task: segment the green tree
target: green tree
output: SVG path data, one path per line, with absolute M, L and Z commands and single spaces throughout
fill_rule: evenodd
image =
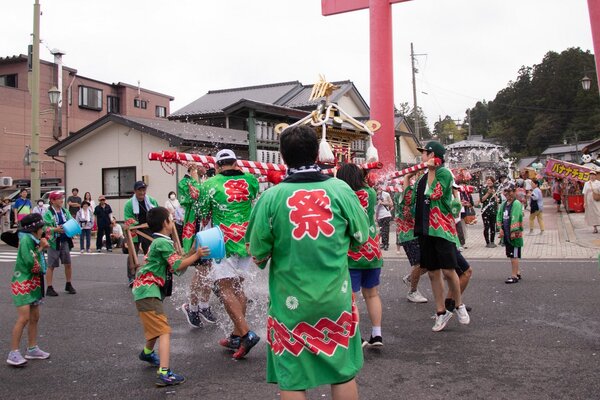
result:
M 414 113 L 408 102 L 403 102 L 398 105 L 397 112 L 404 117 L 406 121 L 416 135 L 415 128 L 415 122 Z M 417 112 L 419 124 L 419 132 L 422 138 L 425 140 L 432 138 L 432 134 L 430 129 L 428 123 L 427 119 L 421 107 L 417 107 Z
M 524 155 L 538 155 L 550 145 L 562 143 L 564 139 L 572 140 L 576 133 L 580 141 L 596 138 L 600 135 L 600 104 L 596 77 L 594 56 L 588 51 L 584 51 L 579 48 L 570 48 L 560 53 L 551 51 L 546 54 L 540 64 L 521 67 L 515 80 L 508 83 L 507 87 L 499 91 L 494 100 L 487 103 L 479 102 L 471 109 L 472 129 L 473 133 L 495 138 L 513 153 Z M 590 91 L 584 91 L 580 82 L 585 72 L 592 80 Z M 487 132 L 486 129 L 486 115 L 484 106 L 487 106 Z
M 464 139 L 465 133 L 463 129 L 459 128 L 454 120 L 450 116 L 446 116 L 444 119 L 437 121 L 434 125 L 434 133 L 438 141 L 439 141 L 443 144 L 450 144 Z
M 480 135 L 484 137 L 484 138 L 488 136 L 490 131 L 490 115 L 487 103 L 483 100 L 476 103 L 475 107 L 466 110 L 466 114 L 465 119 L 466 125 L 471 127 L 471 135 Z

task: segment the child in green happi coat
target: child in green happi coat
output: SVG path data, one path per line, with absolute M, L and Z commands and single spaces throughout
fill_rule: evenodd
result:
M 11 290 L 13 302 L 17 308 L 18 317 L 12 332 L 11 349 L 7 359 L 7 364 L 15 366 L 24 366 L 28 359 L 46 359 L 51 355 L 41 350 L 37 345 L 37 329 L 39 317 L 39 308 L 43 294 L 43 277 L 46 267 L 42 251 L 49 246 L 46 239 L 42 237 L 43 233 L 44 221 L 39 214 L 29 214 L 20 221 L 21 227 L 18 232 L 19 240 L 17 258 L 11 283 Z M 19 348 L 22 335 L 24 330 L 28 324 L 28 347 L 24 358 L 21 354 Z

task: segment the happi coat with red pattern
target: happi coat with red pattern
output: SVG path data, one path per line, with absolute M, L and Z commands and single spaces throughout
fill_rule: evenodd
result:
M 165 296 L 161 293 L 161 289 L 165 284 L 168 272 L 180 275 L 177 270 L 180 266 L 182 258 L 175 250 L 173 241 L 161 235 L 156 235 L 150 246 L 147 254 L 145 258 L 147 262 L 137 271 L 135 279 L 133 283 L 132 292 L 135 301 L 154 297 L 163 300 Z
M 226 257 L 237 255 L 244 258 L 248 256 L 244 242 L 246 232 L 252 208 L 252 203 L 258 194 L 259 186 L 258 180 L 252 175 L 238 170 L 226 170 L 205 181 L 202 185 L 201 198 L 200 202 L 202 218 L 212 214 L 212 222 L 214 227 L 219 227 L 223 233 L 225 243 Z
M 383 260 L 379 242 L 380 242 L 380 237 L 378 233 L 375 217 L 375 208 L 377 201 L 377 195 L 375 190 L 370 187 L 364 187 L 354 192 L 358 198 L 360 203 L 367 215 L 369 226 L 369 237 L 367 241 L 357 249 L 349 249 L 348 254 L 349 269 L 370 269 L 381 268 L 383 264 Z
M 269 304 L 267 326 L 267 382 L 278 384 L 282 390 L 306 390 L 320 385 L 343 383 L 353 378 L 363 366 L 363 359 L 358 321 L 358 311 L 354 302 L 348 268 L 348 248 L 356 250 L 369 239 L 369 220 L 356 195 L 345 182 L 314 172 L 312 181 L 309 174 L 301 174 L 299 179 L 287 179 L 262 194 L 252 213 L 246 238 L 250 253 L 260 268 L 265 268 L 269 260 Z
M 41 299 L 44 288 L 42 286 L 42 279 L 44 260 L 43 252 L 39 250 L 39 245 L 31 234 L 21 234 L 20 236 L 16 262 L 11 282 L 11 291 L 13 303 L 17 307 L 30 304 Z

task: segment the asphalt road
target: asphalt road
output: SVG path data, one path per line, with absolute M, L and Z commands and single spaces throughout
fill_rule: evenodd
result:
M 365 365 L 358 378 L 361 399 L 600 399 L 599 367 L 600 353 L 600 274 L 596 262 L 559 260 L 523 261 L 523 281 L 512 286 L 503 283 L 509 272 L 508 260 L 472 261 L 474 276 L 465 296 L 465 302 L 473 307 L 470 326 L 460 326 L 455 317 L 442 333 L 431 332 L 433 304 L 408 304 L 400 277 L 409 267 L 404 259 L 386 260 L 381 289 L 384 306 L 383 334 L 385 346 L 380 350 L 365 350 Z M 0 399 L 120 399 L 125 398 L 278 399 L 278 387 L 265 383 L 265 358 L 266 272 L 259 272 L 249 291 L 254 301 L 249 309 L 250 323 L 263 339 L 244 361 L 233 361 L 215 342 L 230 330 L 221 306 L 211 299 L 222 323 L 201 329 L 190 329 L 180 310 L 191 275 L 187 273 L 177 281 L 173 297 L 164 302 L 173 329 L 171 367 L 186 376 L 189 381 L 174 388 L 156 388 L 153 383 L 155 370 L 136 359 L 143 345 L 143 336 L 129 289 L 125 284 L 124 255 L 83 255 L 74 259 L 76 296 L 59 291 L 60 297 L 47 299 L 41 310 L 39 346 L 53 354 L 47 361 L 30 361 L 26 368 L 16 369 L 5 364 L 0 367 Z M 8 292 L 13 263 L 0 261 L 0 348 L 4 356 L 9 352 L 10 334 L 16 315 Z M 309 392 L 310 399 L 330 398 L 329 388 L 323 387 Z M 432 301 L 429 280 L 424 278 L 420 287 L 423 293 Z M 62 270 L 57 272 L 55 288 L 64 288 Z M 370 328 L 365 316 L 363 335 L 368 336 Z M 361 301 L 361 315 L 366 315 Z

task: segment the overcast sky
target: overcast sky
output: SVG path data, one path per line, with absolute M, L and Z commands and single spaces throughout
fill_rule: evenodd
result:
M 47 48 L 58 48 L 66 52 L 65 65 L 76 68 L 81 75 L 108 82 L 141 83 L 142 87 L 175 96 L 171 111 L 181 108 L 210 90 L 296 80 L 310 85 L 322 72 L 328 80 L 352 80 L 367 102 L 369 97 L 369 15 L 367 10 L 326 17 L 321 16 L 321 0 L 160 0 L 40 0 L 43 14 L 41 21 L 42 59 L 53 60 Z M 593 51 L 587 0 L 414 0 L 393 5 L 394 81 L 395 103 L 412 102 L 410 59 L 410 42 L 414 43 L 416 53 L 428 54 L 418 58 L 420 72 L 417 76 L 418 101 L 428 118 L 430 127 L 440 115 L 463 119 L 465 111 L 478 100 L 493 100 L 496 93 L 516 77 L 520 66 L 540 63 L 544 54 L 550 50 L 560 52 L 571 46 Z M 0 0 L 0 57 L 26 53 L 33 22 L 33 0 Z

